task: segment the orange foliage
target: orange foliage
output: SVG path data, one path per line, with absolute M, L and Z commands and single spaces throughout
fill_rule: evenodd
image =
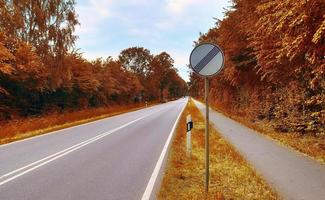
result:
M 83 58 L 81 54 L 73 50 L 76 37 L 73 33 L 78 22 L 74 8 L 75 0 L 55 0 L 34 1 L 28 0 L 10 1 L 0 0 L 0 121 L 30 116 L 40 115 L 54 111 L 61 112 L 68 110 L 76 110 L 88 108 L 93 108 L 115 104 L 132 104 L 147 101 L 154 101 L 160 98 L 161 89 L 166 89 L 168 98 L 173 98 L 181 96 L 186 92 L 186 83 L 179 77 L 170 57 L 162 66 L 168 69 L 168 75 L 160 76 L 158 64 L 151 61 L 157 56 L 151 54 L 149 50 L 142 47 L 127 48 L 121 52 L 118 60 L 114 60 L 109 57 L 105 60 L 101 59 L 90 61 Z M 158 55 L 168 55 L 166 52 Z
M 9 142 L 33 136 L 60 129 L 65 128 L 92 121 L 104 118 L 144 107 L 144 104 L 135 104 L 131 105 L 115 105 L 111 107 L 105 107 L 95 108 L 77 111 L 72 112 L 56 113 L 47 114 L 46 116 L 32 117 L 23 119 L 13 120 L 9 122 L 0 122 L 1 129 L 0 130 L 0 144 Z
M 305 1 L 285 0 L 268 0 L 264 1 L 252 0 L 234 0 L 233 7 L 226 12 L 226 18 L 217 22 L 216 26 L 199 38 L 198 43 L 205 42 L 210 42 L 220 45 L 226 54 L 225 68 L 221 74 L 211 79 L 211 86 L 210 95 L 212 103 L 227 112 L 237 115 L 243 115 L 252 121 L 261 120 L 273 124 L 274 129 L 283 132 L 311 133 L 317 135 L 325 135 L 325 78 L 325 34 L 324 27 L 325 19 L 324 15 L 325 5 L 324 0 Z M 192 73 L 190 86 L 192 96 L 203 96 L 203 83 L 201 79 Z

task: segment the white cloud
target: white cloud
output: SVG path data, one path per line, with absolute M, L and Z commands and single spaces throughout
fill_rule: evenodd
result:
M 86 52 L 82 52 L 83 57 L 89 60 L 94 60 L 98 58 L 102 58 L 105 59 L 109 57 L 110 56 L 115 59 L 119 58 L 118 57 L 119 52 L 105 51 L 105 50 L 103 51 L 96 51 Z
M 169 50 L 168 52 L 174 60 L 175 61 L 174 65 L 178 70 L 180 75 L 185 81 L 189 81 L 189 74 L 188 72 L 189 70 L 187 66 L 189 63 L 189 58 L 190 52 L 183 50 Z
M 150 3 L 152 1 L 148 0 L 124 0 L 127 4 L 132 5 L 145 5 Z
M 169 13 L 175 15 L 177 15 L 182 14 L 187 7 L 192 6 L 198 3 L 199 3 L 203 1 L 195 0 L 167 0 L 167 4 L 166 8 Z
M 121 50 L 133 46 L 142 46 L 149 49 L 152 53 L 157 54 L 163 51 L 169 52 L 175 61 L 175 66 L 184 80 L 188 80 L 188 57 L 192 48 L 192 41 L 196 40 L 199 32 L 205 32 L 214 25 L 213 17 L 222 18 L 223 7 L 229 6 L 229 0 L 119 0 L 77 0 L 76 10 L 78 15 L 81 26 L 76 27 L 76 33 L 80 38 L 76 43 L 81 52 L 85 52 L 84 57 L 88 59 L 94 59 L 99 57 L 106 58 L 109 56 L 116 58 Z
M 107 18 L 112 16 L 113 12 L 113 6 L 114 0 L 88 0 L 80 6 L 77 1 L 76 10 L 76 11 L 78 15 L 79 22 L 81 22 L 81 25 L 76 28 L 76 32 L 78 35 L 95 33 L 99 28 L 99 24 L 103 21 L 108 19 Z
M 91 14 L 95 14 L 95 16 L 97 12 L 100 16 L 104 17 L 106 17 L 110 16 L 111 12 L 110 8 L 111 8 L 113 1 L 114 0 L 90 0 L 90 6 L 96 11 L 95 13 L 91 13 Z
M 205 20 L 200 20 L 207 17 L 207 13 L 211 13 L 212 10 L 222 9 L 223 4 L 218 1 L 214 0 L 165 0 L 165 6 L 163 10 L 166 14 L 160 20 L 156 22 L 155 27 L 161 30 L 166 30 L 174 28 L 185 23 L 193 25 L 194 21 L 200 22 Z M 214 16 L 210 16 L 211 21 Z
M 147 31 L 149 30 L 139 28 L 137 27 L 131 27 L 129 31 L 131 35 L 135 36 L 144 37 L 150 36 L 150 32 Z

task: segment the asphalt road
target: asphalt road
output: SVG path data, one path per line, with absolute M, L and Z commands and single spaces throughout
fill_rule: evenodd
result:
M 0 146 L 0 200 L 96 200 L 123 200 L 154 199 L 159 183 L 161 170 L 163 169 L 167 151 L 178 119 L 186 104 L 187 98 L 144 109 L 65 129 L 48 134 Z
M 238 149 L 241 153 L 264 178 L 272 186 L 273 186 L 284 199 L 293 200 L 325 200 L 325 165 L 321 164 L 310 158 L 281 145 L 272 140 L 267 138 L 253 130 L 246 127 L 235 121 L 230 119 L 219 113 L 210 109 L 210 122 L 212 122 L 215 128 L 231 143 Z M 205 105 L 195 100 L 195 102 L 200 111 L 205 115 Z

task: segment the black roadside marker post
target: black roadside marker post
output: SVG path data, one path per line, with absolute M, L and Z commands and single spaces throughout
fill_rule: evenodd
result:
M 223 68 L 224 64 L 224 55 L 220 47 L 214 44 L 208 43 L 204 43 L 196 46 L 192 51 L 190 57 L 190 65 L 194 72 L 205 79 L 205 102 L 206 106 L 205 131 L 205 191 L 208 192 L 209 186 L 209 106 L 208 102 L 209 86 L 209 77 L 212 77 L 220 73 Z

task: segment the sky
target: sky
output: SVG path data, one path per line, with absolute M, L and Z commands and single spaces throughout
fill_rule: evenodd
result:
M 76 46 L 86 59 L 92 60 L 101 57 L 106 59 L 109 55 L 116 59 L 120 52 L 124 49 L 137 46 L 149 49 L 152 54 L 158 54 L 165 51 L 171 55 L 175 62 L 174 66 L 178 69 L 179 73 L 184 80 L 188 81 L 189 77 L 187 65 L 189 62 L 189 56 L 193 47 L 193 42 L 197 40 L 200 32 L 205 34 L 211 28 L 215 26 L 215 18 L 222 19 L 224 15 L 224 8 L 228 8 L 231 4 L 230 0 L 76 0 L 76 10 L 80 24 L 76 29 L 76 33 L 79 37 L 76 43 Z

